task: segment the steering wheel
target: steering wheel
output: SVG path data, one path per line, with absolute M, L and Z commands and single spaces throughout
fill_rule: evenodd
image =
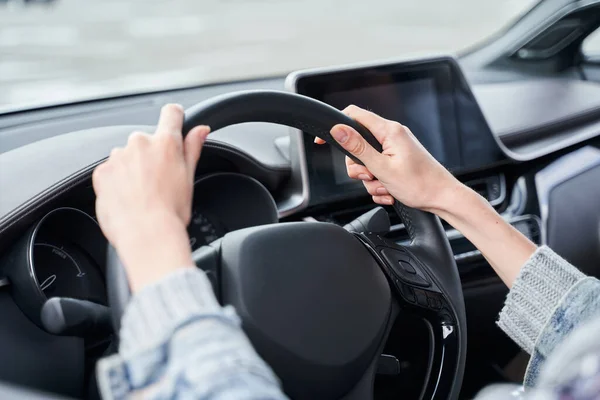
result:
M 350 233 L 334 224 L 302 222 L 282 223 L 245 229 L 229 233 L 213 244 L 198 249 L 193 255 L 197 266 L 208 273 L 221 304 L 233 304 L 241 319 L 243 328 L 258 352 L 280 377 L 285 393 L 294 399 L 372 399 L 377 362 L 395 320 L 400 310 L 417 315 L 426 321 L 430 331 L 430 352 L 428 372 L 421 399 L 457 399 L 461 387 L 466 355 L 466 316 L 461 284 L 453 255 L 441 223 L 435 215 L 396 203 L 394 207 L 406 227 L 411 239 L 409 246 L 401 246 L 374 233 Z M 320 137 L 355 159 L 331 138 L 329 131 L 335 124 L 342 123 L 354 127 L 376 150 L 381 151 L 381 145 L 366 128 L 329 105 L 292 93 L 273 91 L 243 91 L 219 96 L 195 105 L 185 112 L 184 134 L 196 125 L 207 124 L 215 131 L 230 125 L 246 122 L 269 122 L 290 126 Z M 109 247 L 107 262 L 107 288 L 116 333 L 130 293 L 125 271 L 114 249 Z

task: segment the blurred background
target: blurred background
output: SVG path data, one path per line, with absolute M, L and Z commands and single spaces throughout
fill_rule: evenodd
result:
M 0 111 L 40 104 L 52 104 L 119 94 L 195 85 L 220 81 L 285 74 L 295 69 L 434 52 L 453 53 L 466 50 L 496 33 L 535 4 L 536 0 L 159 0 L 0 0 Z

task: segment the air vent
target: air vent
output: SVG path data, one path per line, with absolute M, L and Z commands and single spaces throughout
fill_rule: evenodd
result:
M 506 197 L 506 180 L 504 174 L 500 174 L 466 182 L 465 184 L 481 195 L 483 197 L 488 200 L 492 206 L 497 206 L 503 203 Z
M 483 259 L 481 252 L 475 248 L 475 246 L 457 231 L 451 229 L 447 234 L 456 261 L 459 266 L 469 264 L 474 262 L 478 262 Z M 531 215 L 522 216 L 511 218 L 508 222 L 532 241 L 539 245 L 541 242 L 541 225 L 540 220 L 537 216 Z

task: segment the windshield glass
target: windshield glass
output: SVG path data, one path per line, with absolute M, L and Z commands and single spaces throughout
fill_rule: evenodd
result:
M 0 110 L 40 104 L 53 104 L 93 98 L 249 78 L 282 75 L 297 69 L 435 52 L 457 52 L 484 40 L 533 6 L 532 0 L 268 0 L 0 0 Z

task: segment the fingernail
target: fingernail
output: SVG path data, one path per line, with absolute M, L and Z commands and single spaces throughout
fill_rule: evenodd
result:
M 385 195 L 387 194 L 387 190 L 383 187 L 380 187 L 376 189 L 376 193 L 380 195 Z
M 371 180 L 371 177 L 369 175 L 365 174 L 359 174 L 358 177 L 361 180 L 366 181 Z
M 206 125 L 202 125 L 198 127 L 205 133 L 209 133 L 210 131 L 210 127 Z
M 341 144 L 345 143 L 348 139 L 349 138 L 349 134 L 346 128 L 342 127 L 337 127 L 331 131 L 331 134 L 336 141 Z
M 318 143 L 318 139 L 316 136 L 314 139 L 314 143 Z
M 184 111 L 184 109 L 182 105 L 177 103 L 175 103 L 174 106 L 178 108 L 182 111 Z
M 386 198 L 386 203 L 390 205 L 392 205 L 394 202 L 395 201 L 391 198 Z

